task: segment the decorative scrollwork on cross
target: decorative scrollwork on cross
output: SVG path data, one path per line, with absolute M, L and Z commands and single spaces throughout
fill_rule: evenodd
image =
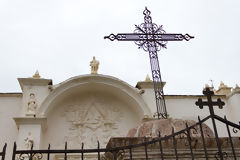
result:
M 166 33 L 164 29 L 163 31 L 163 27 L 162 25 L 158 26 L 157 24 L 153 23 L 152 22 L 152 17 L 150 16 L 151 12 L 146 8 L 143 12 L 144 16 L 144 23 L 143 23 L 139 25 L 135 25 L 135 28 L 134 33 L 126 33 L 110 34 L 109 36 L 105 36 L 104 39 L 108 39 L 112 41 L 116 40 L 121 41 L 134 41 L 140 50 L 142 48 L 144 51 L 149 52 L 153 81 L 154 86 L 155 96 L 157 111 L 157 115 L 158 119 L 163 118 L 167 118 L 168 116 L 166 108 L 161 76 L 159 64 L 158 59 L 157 52 L 166 47 L 168 41 L 181 41 L 185 40 L 188 41 L 194 37 L 188 34 L 182 35 L 184 34 Z

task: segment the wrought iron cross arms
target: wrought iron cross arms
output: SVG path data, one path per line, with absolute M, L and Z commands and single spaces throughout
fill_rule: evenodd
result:
M 161 48 L 166 48 L 166 45 L 168 41 L 181 41 L 185 40 L 188 41 L 194 37 L 187 34 L 184 35 L 182 34 L 166 33 L 163 29 L 162 25 L 158 25 L 154 23 L 152 23 L 152 18 L 150 15 L 151 12 L 146 8 L 143 12 L 144 16 L 144 23 L 143 23 L 139 25 L 135 25 L 135 29 L 133 33 L 126 33 L 110 34 L 109 36 L 105 36 L 104 39 L 108 39 L 112 41 L 116 40 L 121 41 L 134 41 L 137 46 L 145 51 L 149 53 L 152 74 L 154 87 L 155 96 L 157 111 L 157 115 L 158 119 L 163 118 L 167 118 L 168 116 L 166 108 L 165 100 L 164 95 L 160 70 L 157 53 L 157 51 L 161 50 Z
M 113 34 L 108 35 L 110 36 L 105 36 L 104 39 L 110 39 L 112 41 L 116 40 L 121 41 L 155 41 L 180 41 L 184 40 L 188 41 L 193 38 L 195 37 L 191 36 L 188 34 L 182 35 L 184 34 L 167 34 L 169 33 L 161 34 L 157 34 L 139 33 L 120 33 L 115 35 Z
M 198 100 L 195 104 L 198 106 L 199 106 L 200 109 L 203 109 L 203 106 L 208 106 L 212 108 L 214 106 L 218 106 L 221 110 L 225 104 L 219 97 L 217 100 L 218 101 L 212 101 L 212 97 L 214 94 L 215 93 L 208 88 L 205 88 L 207 89 L 203 91 L 203 93 L 206 97 L 207 96 L 208 101 L 202 101 L 202 100 L 200 97 Z
M 161 48 L 166 48 L 166 45 L 168 41 L 181 41 L 185 40 L 188 41 L 195 37 L 188 35 L 190 34 L 184 34 L 166 33 L 161 24 L 159 27 L 157 24 L 153 23 L 150 14 L 151 13 L 146 7 L 143 13 L 144 15 L 144 23 L 143 23 L 139 25 L 135 25 L 135 28 L 134 33 L 126 33 L 110 34 L 109 36 L 105 36 L 104 39 L 108 39 L 112 41 L 116 40 L 121 41 L 133 41 L 140 47 L 138 48 L 142 48 L 146 51 L 148 51 L 149 45 L 150 43 L 154 44 L 154 46 L 158 52 Z

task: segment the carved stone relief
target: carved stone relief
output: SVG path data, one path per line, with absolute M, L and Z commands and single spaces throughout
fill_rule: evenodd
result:
M 96 148 L 97 144 L 97 141 L 99 141 L 101 145 L 106 145 L 111 136 L 119 135 L 119 125 L 121 120 L 123 116 L 123 112 L 121 110 L 119 106 L 110 103 L 95 97 L 93 97 L 89 100 L 84 102 L 79 103 L 69 104 L 64 107 L 64 115 L 67 122 L 70 123 L 68 130 L 68 135 L 65 136 L 65 140 L 68 141 L 80 144 L 84 143 L 84 148 Z
M 27 136 L 24 140 L 24 148 L 27 149 L 31 149 L 31 148 L 34 144 L 34 142 L 31 132 L 30 133 L 29 131 Z
M 32 116 L 36 115 L 37 108 L 38 106 L 36 102 L 35 95 L 34 93 L 30 93 L 30 95 L 28 96 L 30 96 L 29 100 L 27 104 L 27 111 L 26 116 Z

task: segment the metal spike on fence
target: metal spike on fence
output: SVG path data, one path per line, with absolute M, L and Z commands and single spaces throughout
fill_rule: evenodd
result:
M 206 146 L 203 132 L 201 118 L 200 120 L 200 116 L 198 116 L 198 118 L 200 130 L 202 141 L 202 142 L 204 149 L 205 156 L 206 160 L 208 160 L 208 156 Z
M 194 157 L 192 148 L 191 141 L 190 128 L 188 126 L 187 122 L 185 123 L 187 132 L 187 137 L 189 145 L 191 155 L 192 159 L 193 160 L 194 160 Z
M 49 154 L 50 149 L 50 145 L 49 143 L 48 148 L 47 160 L 50 160 L 50 152 Z
M 164 159 L 163 156 L 163 150 L 162 145 L 161 134 L 159 130 L 158 134 L 159 140 L 160 151 L 161 159 L 163 160 Z
M 98 140 L 97 142 L 98 154 L 98 160 L 100 160 L 100 153 L 99 148 L 100 150 L 100 144 Z
M 113 157 L 114 155 L 114 160 L 117 160 L 116 145 L 116 141 L 113 141 L 114 146 Z
M 148 160 L 148 155 L 147 146 L 147 142 L 146 144 L 147 141 L 145 136 L 144 135 L 144 140 L 145 154 L 146 160 Z
M 229 138 L 231 147 L 232 149 L 233 154 L 234 158 L 234 160 L 238 159 L 236 157 L 235 150 L 233 144 L 232 137 L 230 131 L 229 126 L 226 122 L 226 126 Z M 226 115 L 225 114 L 224 119 L 227 121 Z
M 33 142 L 31 145 L 31 150 L 33 150 Z
M 83 154 L 84 143 L 82 143 L 82 148 L 81 146 L 82 152 L 81 156 L 82 160 L 84 159 L 84 152 Z
M 12 159 L 13 160 L 15 160 L 16 151 L 17 147 L 16 142 L 14 142 L 13 150 Z
M 173 144 L 176 158 L 176 160 L 178 159 L 177 146 L 177 144 L 174 133 L 174 128 L 172 126 L 172 132 Z
M 65 142 L 65 147 L 64 160 L 67 160 L 67 142 Z
M 5 156 L 6 152 L 7 143 L 5 143 L 2 151 L 2 156 L 1 160 L 5 160 Z

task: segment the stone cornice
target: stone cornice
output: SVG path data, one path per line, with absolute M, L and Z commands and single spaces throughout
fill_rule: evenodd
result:
M 184 98 L 182 99 L 187 98 L 193 99 L 202 98 L 206 98 L 206 96 L 202 95 L 164 95 L 164 97 L 168 99 L 179 98 Z M 217 98 L 215 99 L 220 98 L 225 99 L 226 97 L 226 95 L 215 95 L 214 94 L 213 99 Z
M 22 93 L 0 93 L 0 97 L 22 97 Z
M 154 88 L 153 82 L 149 82 L 141 81 L 137 83 L 136 88 L 141 89 L 150 88 Z M 166 83 L 167 82 L 162 82 L 162 86 L 164 87 Z M 160 85 L 160 82 L 159 83 Z
M 23 90 L 23 85 L 32 85 L 41 86 L 48 85 L 52 85 L 52 81 L 51 79 L 35 78 L 18 78 L 18 80 L 22 90 Z
M 16 124 L 18 129 L 19 129 L 19 126 L 22 125 L 41 125 L 42 130 L 46 130 L 47 126 L 47 118 L 45 117 L 15 117 L 13 118 Z

